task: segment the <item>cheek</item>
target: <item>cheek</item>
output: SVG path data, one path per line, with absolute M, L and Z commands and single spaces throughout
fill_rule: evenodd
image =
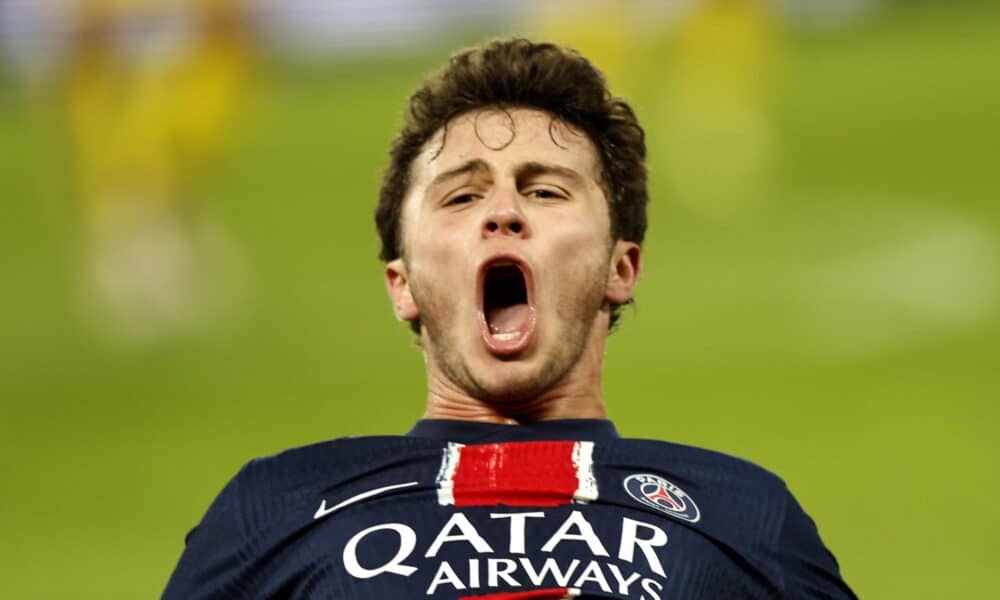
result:
M 456 306 L 463 300 L 462 291 L 469 287 L 462 279 L 469 270 L 465 262 L 466 253 L 462 250 L 458 240 L 438 232 L 424 236 L 418 240 L 410 240 L 407 246 L 408 256 L 408 266 L 412 284 L 419 296 L 418 301 L 431 302 L 440 307 L 445 305 Z
M 408 245 L 411 261 L 421 266 L 425 271 L 446 270 L 451 274 L 455 271 L 455 265 L 461 262 L 466 254 L 463 250 L 463 241 L 457 233 L 460 228 L 456 225 L 443 222 L 432 222 L 425 220 L 423 229 L 419 230 L 420 234 L 419 239 L 410 239 Z
M 582 263 L 591 264 L 596 257 L 600 257 L 602 262 L 607 255 L 610 243 L 607 223 L 600 219 L 577 217 L 562 220 L 555 226 L 550 237 L 553 249 L 556 254 L 555 258 L 569 259 L 576 264 Z
M 549 281 L 560 300 L 556 303 L 561 306 L 574 305 L 579 302 L 588 303 L 592 301 L 591 295 L 602 289 L 607 276 L 609 243 L 606 232 L 589 224 L 584 227 L 569 229 L 559 236 L 552 236 L 552 242 L 548 248 Z

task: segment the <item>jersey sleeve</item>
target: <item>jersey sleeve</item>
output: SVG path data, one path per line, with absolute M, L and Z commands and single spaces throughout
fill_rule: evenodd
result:
M 247 471 L 248 464 L 224 488 L 213 502 L 199 524 L 190 531 L 185 538 L 185 548 L 162 596 L 163 600 L 206 600 L 239 597 L 239 592 L 234 587 L 244 562 L 239 553 L 246 538 L 241 522 L 239 489 L 241 477 Z
M 787 599 L 856 599 L 856 596 L 843 579 L 840 573 L 838 564 L 834 556 L 824 545 L 813 520 L 808 516 L 791 493 L 787 493 L 787 505 L 779 543 L 782 569 Z

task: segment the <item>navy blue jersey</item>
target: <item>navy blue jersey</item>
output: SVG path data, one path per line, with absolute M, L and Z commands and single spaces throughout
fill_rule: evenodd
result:
M 291 598 L 296 599 L 402 599 L 493 600 L 579 598 L 680 599 L 711 598 L 854 598 L 812 522 L 777 476 L 750 463 L 726 455 L 670 443 L 620 438 L 611 421 L 567 420 L 516 426 L 424 419 L 406 436 L 346 438 L 308 446 L 250 462 L 230 481 L 186 539 L 186 548 L 163 596 L 166 600 Z

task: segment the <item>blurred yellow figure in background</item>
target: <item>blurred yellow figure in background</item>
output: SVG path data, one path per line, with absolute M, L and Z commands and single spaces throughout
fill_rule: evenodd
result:
M 629 95 L 629 83 L 631 72 L 628 62 L 631 38 L 628 6 L 633 3 L 626 0 L 553 0 L 532 6 L 524 17 L 524 27 L 535 39 L 555 42 L 577 50 L 604 72 L 613 87 L 625 96 Z
M 662 140 L 662 146 L 653 150 L 661 152 L 673 198 L 698 213 L 715 218 L 727 218 L 763 200 L 770 174 L 773 154 L 773 134 L 767 106 L 768 82 L 773 55 L 774 22 L 771 10 L 762 0 L 701 0 L 690 5 L 667 42 L 669 66 L 658 104 L 662 112 L 658 120 L 666 131 L 653 139 Z
M 704 216 L 715 219 L 727 219 L 764 200 L 772 168 L 774 138 L 768 110 L 769 78 L 774 56 L 774 13 L 763 0 L 680 0 L 668 3 L 648 3 L 625 0 L 586 0 L 582 2 L 561 1 L 541 4 L 527 12 L 525 24 L 542 39 L 549 39 L 578 49 L 593 60 L 626 97 L 652 96 L 656 107 L 648 122 L 663 133 L 651 137 L 656 164 L 662 165 L 664 181 L 669 184 L 671 199 Z
M 71 130 L 74 144 L 79 192 L 88 246 L 87 278 L 95 309 L 119 333 L 130 339 L 152 339 L 196 325 L 223 307 L 233 263 L 232 248 L 199 212 L 197 193 L 200 175 L 218 152 L 247 76 L 248 47 L 238 0 L 86 0 L 80 3 L 68 95 Z

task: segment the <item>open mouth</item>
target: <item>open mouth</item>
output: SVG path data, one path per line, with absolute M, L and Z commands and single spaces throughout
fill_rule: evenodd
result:
M 532 300 L 532 289 L 530 274 L 525 265 L 512 259 L 501 258 L 488 263 L 482 268 L 480 277 L 481 303 L 481 324 L 484 341 L 492 352 L 499 355 L 510 355 L 521 351 L 527 346 L 535 327 L 535 312 Z

